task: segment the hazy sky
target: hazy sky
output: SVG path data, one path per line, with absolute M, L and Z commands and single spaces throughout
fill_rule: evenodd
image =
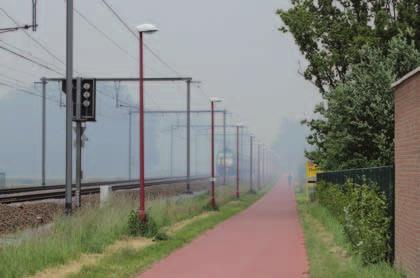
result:
M 290 5 L 288 1 L 256 0 L 204 1 L 182 0 L 172 1 L 106 0 L 131 27 L 147 22 L 154 23 L 160 29 L 158 33 L 146 37 L 147 45 L 182 76 L 190 76 L 202 82 L 199 88 L 193 88 L 193 108 L 209 108 L 208 96 L 220 96 L 224 102 L 217 107 L 227 109 L 234 113 L 234 122 L 242 121 L 265 143 L 271 144 L 279 132 L 280 123 L 286 118 L 299 120 L 312 114 L 313 105 L 320 100 L 316 88 L 297 73 L 299 61 L 305 63 L 292 37 L 276 30 L 282 24 L 275 12 L 277 8 L 286 8 Z M 138 42 L 111 13 L 100 0 L 75 1 L 75 8 L 110 38 L 106 38 L 75 13 L 75 75 L 96 77 L 107 76 L 138 76 Z M 38 176 L 40 171 L 40 99 L 0 86 L 0 129 L 3 135 L 0 139 L 0 168 L 15 176 Z M 116 96 L 112 82 L 104 92 L 107 96 L 98 99 L 99 120 L 88 128 L 90 139 L 87 145 L 87 167 L 92 176 L 108 174 L 112 176 L 122 175 L 127 169 L 127 112 L 116 108 L 109 96 Z M 0 44 L 36 59 L 64 73 L 65 47 L 65 1 L 38 1 L 38 31 L 30 34 L 48 48 L 56 58 L 41 48 L 21 31 L 0 34 Z M 64 109 L 52 102 L 48 102 L 47 163 L 49 176 L 62 176 L 64 168 Z M 35 89 L 33 83 L 42 76 L 53 77 L 58 75 L 0 50 L 0 82 L 17 83 L 39 93 L 39 87 Z M 185 109 L 185 84 L 150 84 L 146 85 L 146 108 L 173 109 Z M 0 7 L 21 23 L 31 23 L 31 0 L 2 0 Z M 145 55 L 146 77 L 177 75 L 146 50 Z M 124 84 L 123 98 L 137 102 L 137 84 Z M 50 82 L 48 90 L 49 97 L 57 100 L 60 92 L 58 85 Z M 0 10 L 0 27 L 10 27 L 14 25 Z M 161 123 L 159 132 L 166 136 L 165 128 Z M 177 143 L 183 146 L 185 137 L 180 137 Z M 166 118 L 166 124 L 179 120 Z M 166 152 L 167 145 L 161 147 Z M 133 142 L 137 140 L 134 133 Z M 183 158 L 180 152 L 177 157 Z
M 178 72 L 204 82 L 201 86 L 205 94 L 219 96 L 225 100 L 223 106 L 231 110 L 238 119 L 248 124 L 255 133 L 267 143 L 271 143 L 275 136 L 281 119 L 287 117 L 299 118 L 309 114 L 318 97 L 314 87 L 297 74 L 298 62 L 303 60 L 292 38 L 277 31 L 281 23 L 275 12 L 277 8 L 288 8 L 288 1 L 263 0 L 198 1 L 188 0 L 169 1 L 157 0 L 151 1 L 127 0 L 123 1 L 107 0 L 132 27 L 144 22 L 150 22 L 159 26 L 160 32 L 146 38 L 146 43 Z M 111 14 L 99 0 L 75 1 L 75 7 L 129 52 L 129 56 L 88 26 L 79 16 L 75 14 L 75 64 L 78 71 L 93 76 L 133 76 L 137 74 L 137 43 L 134 38 Z M 61 59 L 65 59 L 65 1 L 39 1 L 38 18 L 39 30 L 32 35 L 41 40 L 55 54 Z M 39 75 L 55 76 L 55 74 L 31 65 L 1 51 L 0 62 L 36 75 L 19 74 L 0 67 L 0 73 L 31 83 Z M 62 68 L 64 67 L 38 47 L 21 32 L 15 32 L 1 35 L 0 39 L 12 44 Z M 1 7 L 22 23 L 30 23 L 30 0 L 2 0 Z M 146 51 L 147 76 L 168 76 L 174 74 Z M 10 26 L 11 22 L 0 12 L 0 26 Z M 6 88 L 1 88 L 1 92 L 7 92 Z M 202 94 L 197 89 L 194 94 Z

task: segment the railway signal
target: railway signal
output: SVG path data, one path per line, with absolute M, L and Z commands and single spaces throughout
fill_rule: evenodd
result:
M 77 122 L 79 121 L 83 122 L 92 121 L 96 121 L 96 79 L 81 78 L 73 79 L 72 85 L 73 91 L 72 89 L 73 110 L 72 108 L 73 121 Z M 63 92 L 66 92 L 66 81 L 64 78 L 62 81 L 62 88 Z M 80 79 L 80 86 L 78 83 L 78 79 Z
M 81 80 L 80 103 L 80 120 L 85 121 L 96 121 L 96 83 L 95 79 L 83 79 Z
M 76 139 L 75 137 L 76 152 L 76 207 L 81 207 L 81 182 L 83 177 L 82 162 L 82 149 L 84 145 L 82 137 L 86 127 L 82 126 L 82 122 L 96 121 L 96 80 L 89 78 L 79 78 L 72 79 L 72 112 L 71 110 L 72 117 L 72 121 L 76 122 Z M 63 93 L 67 91 L 66 79 L 62 79 L 62 87 Z

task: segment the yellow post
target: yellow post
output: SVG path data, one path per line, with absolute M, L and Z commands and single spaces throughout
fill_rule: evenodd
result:
M 306 183 L 305 190 L 306 198 L 309 200 L 311 200 L 311 195 L 312 197 L 314 189 L 316 182 L 316 175 L 318 171 L 318 166 L 311 161 L 307 161 L 306 166 Z

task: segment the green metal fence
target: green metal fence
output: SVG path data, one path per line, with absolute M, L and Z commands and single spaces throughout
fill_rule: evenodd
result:
M 389 215 L 391 218 L 391 237 L 390 242 L 391 250 L 390 259 L 393 260 L 394 248 L 394 237 L 395 233 L 394 222 L 394 215 L 395 181 L 394 166 L 383 166 L 381 167 L 365 168 L 323 172 L 317 174 L 317 182 L 323 181 L 341 186 L 344 186 L 345 182 L 350 179 L 357 184 L 361 184 L 365 181 L 369 181 L 375 183 L 379 188 L 386 195 Z

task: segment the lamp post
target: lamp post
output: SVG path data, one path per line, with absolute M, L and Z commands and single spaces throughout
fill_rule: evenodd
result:
M 261 152 L 261 145 L 262 144 L 258 143 L 257 148 L 257 181 L 258 189 L 261 189 L 261 162 L 260 158 Z
M 265 174 L 265 145 L 262 145 L 262 159 L 261 157 L 262 168 L 261 173 L 262 171 L 261 178 L 263 186 L 265 186 L 265 177 L 266 179 Z
M 253 135 L 250 135 L 250 167 L 249 171 L 250 177 L 250 191 L 251 193 L 254 192 L 253 185 Z
M 236 165 L 237 163 L 236 172 L 236 198 L 239 198 L 240 196 L 239 188 L 240 184 L 240 158 L 239 160 L 240 154 L 239 156 L 240 150 L 240 128 L 244 127 L 243 126 L 243 124 L 239 123 L 236 126 L 236 150 L 237 148 L 236 155 Z
M 224 110 L 223 115 L 223 185 L 226 185 L 227 172 L 226 161 L 226 119 L 226 110 Z
M 155 25 L 149 24 L 144 24 L 136 26 L 136 28 L 139 33 L 139 157 L 140 155 L 139 162 L 139 170 L 140 198 L 139 218 L 144 222 L 146 221 L 145 203 L 145 177 L 144 154 L 144 91 L 144 70 L 143 47 L 143 34 L 150 34 L 155 32 L 158 30 Z
M 212 97 L 211 99 L 210 97 L 211 109 L 211 205 L 213 209 L 217 209 L 215 198 L 215 180 L 216 182 L 215 173 L 215 159 L 214 154 L 215 150 L 214 141 L 215 123 L 214 114 L 214 109 L 215 103 L 219 103 L 222 100 L 216 97 Z

